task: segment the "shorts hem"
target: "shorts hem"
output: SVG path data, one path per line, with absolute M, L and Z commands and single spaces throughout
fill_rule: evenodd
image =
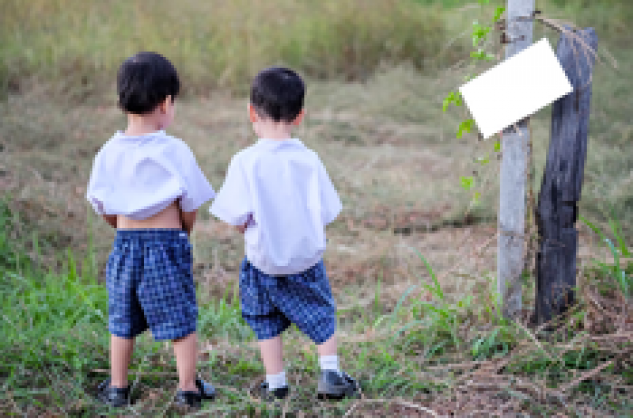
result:
M 108 329 L 109 333 L 119 338 L 126 339 L 133 339 L 144 333 L 147 329 L 147 328 L 143 330 L 138 332 L 124 333 L 117 331 L 113 331 L 112 329 Z
M 306 334 L 316 345 L 320 345 L 324 343 L 334 336 L 336 332 L 336 326 L 332 326 L 328 333 L 326 333 L 319 336 L 323 338 L 314 338 L 310 335 Z
M 275 332 L 259 333 L 253 330 L 259 342 L 260 341 L 267 340 L 275 338 L 283 334 L 290 326 L 290 324 L 282 329 L 277 332 Z
M 194 327 L 180 329 L 178 332 L 162 333 L 156 334 L 152 331 L 153 336 L 155 341 L 171 341 L 180 339 L 188 336 L 198 331 L 195 325 Z

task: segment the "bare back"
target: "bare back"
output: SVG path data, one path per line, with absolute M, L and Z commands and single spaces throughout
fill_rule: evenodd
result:
M 182 229 L 183 225 L 181 218 L 181 214 L 177 200 L 162 211 L 155 215 L 142 220 L 134 220 L 120 214 L 117 218 L 117 229 Z

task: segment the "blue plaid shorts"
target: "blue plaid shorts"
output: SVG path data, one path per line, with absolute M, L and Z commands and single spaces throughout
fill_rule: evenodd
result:
M 155 340 L 172 340 L 184 337 L 196 331 L 198 312 L 192 270 L 191 246 L 187 234 L 183 231 L 172 229 L 149 229 L 145 230 L 118 230 L 106 267 L 106 283 L 108 294 L 109 330 L 112 334 L 122 338 L 133 338 L 150 328 Z
M 316 344 L 320 344 L 328 340 L 334 333 L 336 329 L 336 308 L 323 261 L 303 272 L 293 275 L 277 277 L 267 275 L 256 268 L 245 258 L 241 264 L 240 271 L 240 299 L 243 318 L 253 330 L 260 341 L 278 336 L 283 332 L 293 323 Z

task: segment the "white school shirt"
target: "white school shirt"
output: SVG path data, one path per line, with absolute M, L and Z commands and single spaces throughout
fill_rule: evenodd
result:
M 279 141 L 261 138 L 257 143 L 241 151 L 232 158 L 225 180 L 210 209 L 211 213 L 222 221 L 235 226 L 249 223 L 245 233 L 245 252 L 250 263 L 268 275 L 281 276 L 299 273 L 313 266 L 321 259 L 326 246 L 325 226 L 336 218 L 342 209 L 341 201 L 318 155 L 297 139 Z
M 163 130 L 154 133 L 138 136 L 127 136 L 120 132 L 116 133 L 100 150 L 95 157 L 87 191 L 87 199 L 99 215 L 123 215 L 135 220 L 146 219 L 162 211 L 176 200 L 180 198 L 180 206 L 185 213 L 197 210 L 201 205 L 215 196 L 213 189 L 199 167 L 191 150 L 182 140 L 168 135 Z

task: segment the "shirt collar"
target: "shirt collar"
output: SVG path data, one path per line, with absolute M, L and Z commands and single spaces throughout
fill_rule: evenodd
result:
M 265 138 L 260 138 L 257 143 L 258 146 L 262 146 L 266 147 L 270 149 L 276 149 L 280 148 L 284 146 L 299 146 L 303 147 L 304 145 L 300 140 L 296 138 L 292 138 L 284 140 L 277 140 Z
M 165 136 L 166 134 L 164 130 L 161 130 L 150 133 L 144 134 L 145 135 L 130 136 L 126 135 L 123 131 L 117 131 L 115 135 L 115 137 L 123 139 L 136 139 L 147 138 L 155 136 Z

